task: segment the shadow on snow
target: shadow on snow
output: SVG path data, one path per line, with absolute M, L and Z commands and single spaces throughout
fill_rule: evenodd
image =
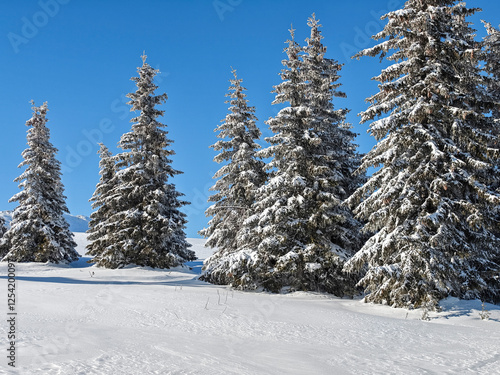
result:
M 31 277 L 29 276 L 16 276 L 16 280 L 19 281 L 40 282 L 47 283 L 72 284 L 85 285 L 147 285 L 170 286 L 190 286 L 195 287 L 214 286 L 210 284 L 199 280 L 197 276 L 190 279 L 176 279 L 168 280 L 146 281 L 126 281 L 104 280 L 100 280 L 95 276 L 88 279 L 80 279 L 65 277 L 54 277 L 50 276 L 46 277 L 36 276 Z M 0 276 L 0 279 L 7 279 L 7 276 Z

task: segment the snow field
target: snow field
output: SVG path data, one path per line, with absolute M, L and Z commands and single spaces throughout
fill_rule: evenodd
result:
M 298 293 L 279 295 L 235 291 L 196 280 L 202 261 L 191 262 L 190 267 L 162 270 L 134 267 L 117 270 L 102 269 L 85 263 L 88 257 L 69 265 L 17 264 L 18 325 L 17 362 L 19 366 L 14 372 L 8 368 L 6 358 L 0 360 L 0 373 L 13 374 L 268 374 L 500 374 L 500 307 L 486 304 L 490 314 L 490 321 L 479 319 L 480 301 L 445 300 L 442 313 L 430 313 L 430 321 L 421 321 L 422 312 L 361 303 L 359 299 L 342 299 L 314 293 Z M 190 240 L 200 259 L 210 254 L 210 250 L 203 248 L 203 240 Z M 84 254 L 85 233 L 75 233 L 79 253 Z M 0 325 L 0 347 L 7 348 L 6 323 Z M 6 281 L 3 275 L 0 290 L 6 294 Z M 0 264 L 4 276 L 6 264 Z

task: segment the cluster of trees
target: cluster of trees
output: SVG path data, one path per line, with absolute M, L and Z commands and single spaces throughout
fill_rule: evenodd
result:
M 240 79 L 231 80 L 229 114 L 217 129 L 220 140 L 211 147 L 221 152 L 214 158 L 218 162 L 227 162 L 214 176 L 219 179 L 212 189 L 219 191 L 210 198 L 214 203 L 206 212 L 213 217 L 208 227 L 199 233 L 207 237 L 207 246 L 217 247 L 217 251 L 205 263 L 202 279 L 216 284 L 227 284 L 243 288 L 263 288 L 276 292 L 286 288 L 297 290 L 315 290 L 338 294 L 354 289 L 354 278 L 342 273 L 343 262 L 353 254 L 360 241 L 360 224 L 342 203 L 364 179 L 352 173 L 360 166 L 360 156 L 356 153 L 355 136 L 345 119 L 347 110 L 334 108 L 332 101 L 334 96 L 344 97 L 337 82 L 341 65 L 335 60 L 326 58 L 318 21 L 314 16 L 308 19 L 312 34 L 303 48 L 294 39 L 294 29 L 285 49 L 288 58 L 282 62 L 285 68 L 281 74 L 283 82 L 275 87 L 275 104 L 290 103 L 267 123 L 275 135 L 266 139 L 270 146 L 261 150 L 256 142 L 261 134 L 255 124 L 254 107 L 249 107 Z M 271 158 L 267 165 L 260 159 Z
M 340 64 L 326 57 L 318 22 L 313 15 L 308 21 L 312 33 L 303 48 L 295 42 L 292 29 L 281 76 L 283 82 L 275 87 L 276 98 L 273 104 L 288 104 L 268 124 L 274 135 L 265 139 L 270 146 L 260 150 L 256 141 L 261 135 L 255 124 L 254 107 L 249 107 L 239 79 L 231 80 L 229 113 L 217 129 L 220 140 L 212 147 L 220 152 L 214 161 L 226 163 L 215 175 L 218 180 L 212 189 L 218 191 L 209 200 L 215 203 L 205 213 L 213 217 L 201 234 L 207 238 L 207 245 L 218 249 L 205 263 L 202 279 L 245 289 L 326 291 L 340 296 L 356 292 L 356 287 L 364 289 L 368 301 L 400 307 L 436 309 L 441 298 L 452 296 L 467 299 L 476 298 L 495 303 L 500 301 L 500 183 L 499 71 L 500 31 L 487 24 L 488 37 L 478 42 L 467 17 L 478 11 L 454 0 L 408 0 L 402 9 L 385 14 L 387 25 L 373 38 L 381 42 L 355 56 L 379 56 L 393 62 L 374 79 L 379 81 L 379 92 L 368 99 L 370 107 L 361 114 L 362 122 L 370 122 L 370 132 L 379 143 L 361 159 L 355 150 L 354 135 L 345 122 L 346 109 L 335 110 L 331 101 L 334 96 L 345 96 L 337 90 Z M 364 173 L 370 166 L 378 169 L 368 179 Z
M 310 36 L 303 47 L 295 41 L 292 28 L 281 75 L 282 82 L 274 87 L 275 103 L 284 106 L 277 115 L 266 122 L 274 134 L 266 139 L 267 147 L 259 147 L 260 131 L 256 124 L 255 108 L 249 105 L 242 82 L 234 69 L 228 94 L 229 112 L 217 130 L 219 139 L 212 147 L 219 152 L 214 161 L 224 164 L 216 175 L 207 215 L 213 217 L 202 232 L 209 246 L 217 249 L 204 265 L 203 281 L 246 289 L 264 289 L 269 291 L 302 290 L 352 295 L 364 289 L 368 301 L 400 307 L 425 307 L 433 310 L 444 297 L 477 298 L 497 304 L 500 300 L 500 70 L 500 31 L 485 22 L 488 36 L 477 42 L 467 17 L 478 11 L 454 0 L 408 0 L 402 9 L 386 14 L 387 26 L 373 38 L 381 42 L 355 56 L 379 56 L 393 62 L 377 76 L 379 92 L 368 98 L 369 108 L 361 114 L 362 122 L 370 122 L 370 132 L 379 142 L 367 155 L 359 155 L 351 127 L 346 121 L 347 109 L 335 109 L 332 98 L 347 96 L 339 90 L 341 64 L 327 57 L 319 22 L 314 15 L 309 18 Z M 181 210 L 186 203 L 170 179 L 181 172 L 172 168 L 172 142 L 159 118 L 164 112 L 156 108 L 167 100 L 166 94 L 155 95 L 154 71 L 144 56 L 135 81 L 138 90 L 128 95 L 131 110 L 136 112 L 131 131 L 122 136 L 118 146 L 124 151 L 113 156 L 103 143 L 100 148 L 100 179 L 93 196 L 88 251 L 96 265 L 116 269 L 129 264 L 168 268 L 196 259 L 185 238 L 186 217 Z M 25 170 L 16 180 L 22 190 L 10 200 L 19 202 L 8 230 L 0 217 L 0 259 L 21 262 L 70 262 L 78 259 L 74 240 L 62 213 L 67 212 L 60 168 L 46 123 L 47 103 L 38 107 L 33 104 L 33 116 L 28 122 L 28 148 L 22 153 Z M 367 178 L 366 169 L 375 167 L 377 171 Z
M 156 119 L 164 113 L 155 107 L 167 99 L 166 94 L 154 95 L 157 86 L 152 82 L 158 71 L 150 67 L 143 55 L 143 65 L 138 69 L 139 77 L 132 78 L 136 83 L 138 91 L 129 94 L 131 110 L 139 113 L 133 120 L 132 130 L 121 137 L 119 147 L 125 151 L 114 156 L 101 144 L 100 180 L 91 199 L 93 208 L 88 234 L 88 253 L 94 257 L 90 260 L 103 267 L 118 268 L 130 264 L 164 268 L 175 267 L 196 257 L 186 241 L 184 231 L 186 219 L 180 208 L 187 203 L 179 199 L 182 195 L 168 179 L 182 172 L 172 169 L 170 157 L 174 152 L 168 149 L 172 142 L 167 137 L 165 126 Z M 60 163 L 56 158 L 57 149 L 50 143 L 50 133 L 46 125 L 47 103 L 39 107 L 33 106 L 33 116 L 28 122 L 28 148 L 22 154 L 24 160 L 19 166 L 27 168 L 17 179 L 21 191 L 10 200 L 18 202 L 9 229 L 1 225 L 0 255 L 4 261 L 29 262 L 71 262 L 79 258 L 73 236 L 62 213 L 68 212 L 63 191 Z

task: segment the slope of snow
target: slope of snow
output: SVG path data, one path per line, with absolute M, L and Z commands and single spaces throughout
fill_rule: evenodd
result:
M 64 216 L 70 226 L 70 230 L 73 232 L 86 232 L 88 228 L 88 223 L 90 220 L 90 218 L 85 216 L 80 215 L 76 215 L 64 214 Z M 12 219 L 12 211 L 0 211 L 0 216 L 4 218 L 8 227 Z
M 290 374 L 498 374 L 500 370 L 500 306 L 487 305 L 491 315 L 487 322 L 479 318 L 481 302 L 450 299 L 443 302 L 443 313 L 430 313 L 430 321 L 421 321 L 422 311 L 410 311 L 363 303 L 358 299 L 342 299 L 314 293 L 295 293 L 287 295 L 241 292 L 197 281 L 202 261 L 191 262 L 190 267 L 162 270 L 134 267 L 117 270 L 100 269 L 85 262 L 90 258 L 86 257 L 70 265 L 17 264 L 17 307 L 18 315 L 17 360 L 18 368 L 14 371 L 9 370 L 5 356 L 0 359 L 0 373 L 19 374 Z M 203 247 L 204 240 L 192 240 L 193 248 L 202 259 L 211 253 Z M 5 320 L 0 326 L 0 347 L 7 348 L 7 324 Z M 0 286 L 2 296 L 7 294 L 6 265 L 2 263 Z M 80 255 L 85 252 L 86 234 L 75 233 Z
M 86 232 L 88 229 L 88 224 L 90 220 L 90 218 L 85 216 L 80 215 L 76 215 L 76 216 L 68 214 L 64 214 L 64 216 L 69 225 L 72 232 Z

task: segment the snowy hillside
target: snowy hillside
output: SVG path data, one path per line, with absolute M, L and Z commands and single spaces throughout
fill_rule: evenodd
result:
M 479 319 L 480 302 L 449 299 L 443 303 L 443 313 L 430 313 L 430 321 L 421 321 L 422 310 L 412 311 L 362 303 L 358 300 L 343 299 L 312 293 L 295 293 L 287 295 L 241 292 L 207 284 L 197 280 L 202 261 L 191 262 L 189 267 L 166 270 L 132 267 L 119 270 L 100 269 L 86 263 L 87 257 L 70 265 L 17 264 L 18 302 L 17 371 L 8 371 L 6 359 L 0 360 L 0 373 L 21 374 L 232 374 L 498 374 L 500 357 L 500 307 L 489 305 L 490 321 Z M 201 259 L 211 253 L 203 247 L 203 240 L 194 239 L 193 248 Z M 80 255 L 85 252 L 86 234 L 75 233 Z M 7 348 L 6 323 L 0 325 L 0 347 Z M 1 293 L 6 296 L 7 280 L 2 276 Z M 2 275 L 6 273 L 6 264 L 0 264 Z
M 71 232 L 86 232 L 88 228 L 88 223 L 91 218 L 84 216 L 80 215 L 74 216 L 75 215 L 64 214 L 64 216 L 70 226 Z M 12 219 L 12 211 L 0 211 L 0 216 L 6 220 L 6 224 L 9 225 Z

